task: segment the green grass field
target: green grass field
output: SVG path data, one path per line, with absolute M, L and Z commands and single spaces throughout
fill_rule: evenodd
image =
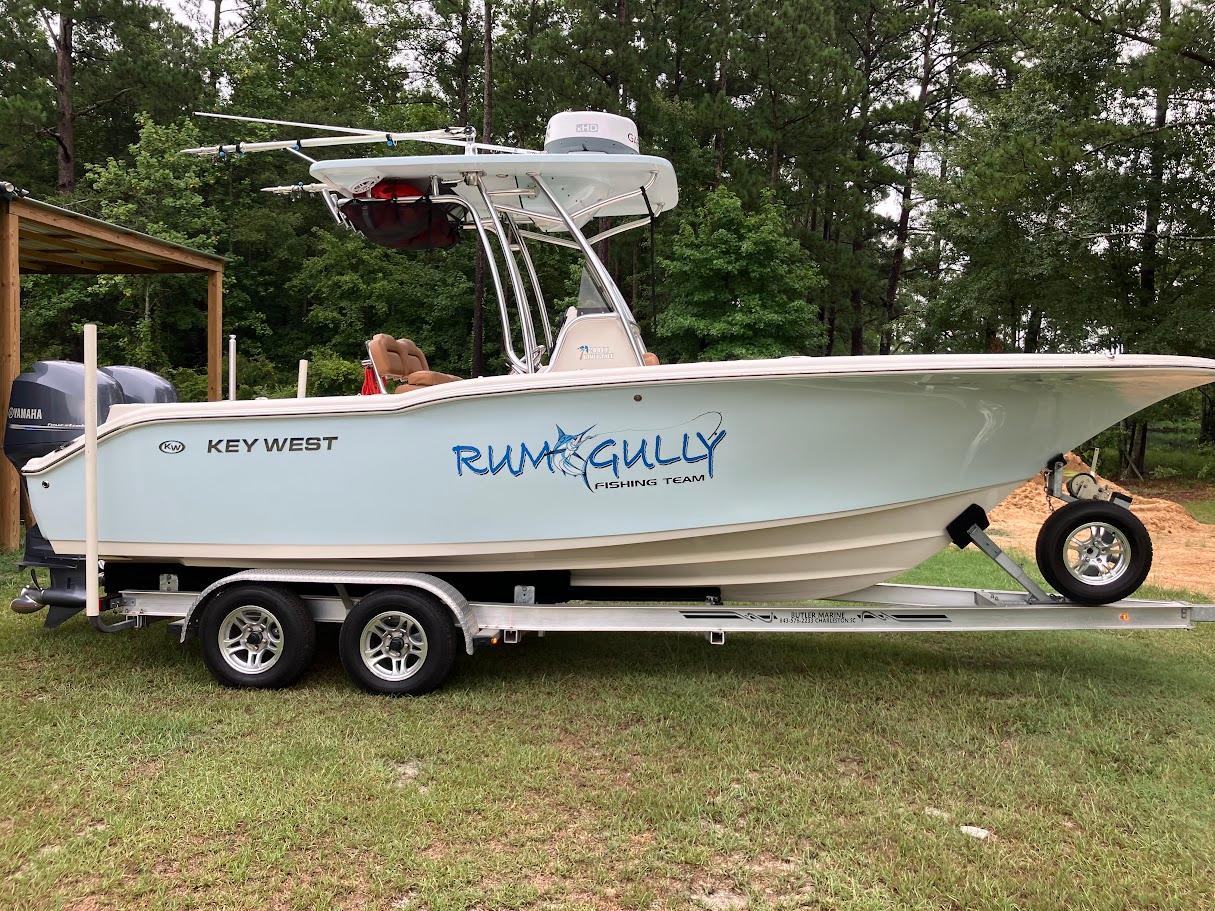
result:
M 554 636 L 476 655 L 440 693 L 413 701 L 364 696 L 346 682 L 329 639 L 314 670 L 288 692 L 229 691 L 211 682 L 194 643 L 183 649 L 161 629 L 103 637 L 76 619 L 54 633 L 5 609 L 0 616 L 0 907 L 16 909 L 516 909 L 565 908 L 1060 909 L 1201 909 L 1215 906 L 1215 628 L 1187 632 L 736 636 L 720 649 L 695 636 Z M 952 552 L 916 569 L 907 581 L 1005 586 L 998 572 L 975 554 Z M 985 827 L 995 836 L 981 842 L 959 832 L 962 824 Z M 7 572 L 4 601 L 19 581 Z
M 1197 520 L 1206 524 L 1215 524 L 1215 499 L 1209 499 L 1205 500 L 1195 500 L 1184 503 L 1187 508 Z

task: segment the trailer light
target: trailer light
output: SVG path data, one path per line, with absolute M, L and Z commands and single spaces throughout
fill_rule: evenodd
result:
M 1130 613 L 1123 611 L 1125 612 L 1120 613 L 1119 618 L 1122 622 L 1129 622 L 1130 618 Z

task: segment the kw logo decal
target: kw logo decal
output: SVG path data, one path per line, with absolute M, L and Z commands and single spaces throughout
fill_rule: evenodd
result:
M 186 447 L 183 442 L 176 440 L 165 440 L 159 444 L 159 451 L 168 454 L 178 454 L 184 451 Z
M 504 473 L 517 478 L 529 472 L 545 472 L 580 478 L 587 490 L 606 490 L 700 482 L 714 477 L 719 447 L 727 435 L 720 412 L 710 411 L 681 424 L 655 430 L 596 431 L 595 425 L 571 433 L 557 424 L 554 435 L 539 442 L 520 441 L 503 444 L 472 445 L 460 444 L 452 447 L 457 476 L 495 476 Z M 679 472 L 684 466 L 695 466 L 696 475 Z M 658 476 L 654 472 L 670 470 L 677 473 Z

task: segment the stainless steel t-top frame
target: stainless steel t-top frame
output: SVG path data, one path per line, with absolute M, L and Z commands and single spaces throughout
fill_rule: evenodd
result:
M 430 201 L 456 204 L 465 209 L 467 226 L 476 232 L 487 261 L 487 268 L 496 298 L 503 334 L 505 355 L 514 373 L 535 373 L 544 366 L 544 356 L 552 353 L 553 337 L 552 326 L 537 273 L 526 243 L 528 239 L 578 250 L 582 255 L 594 285 L 622 325 L 638 364 L 642 364 L 645 351 L 635 317 L 605 266 L 593 250 L 593 244 L 608 237 L 648 224 L 648 218 L 622 224 L 588 238 L 577 226 L 574 219 L 625 199 L 641 195 L 642 189 L 619 195 L 582 209 L 572 215 L 565 210 L 539 174 L 528 174 L 559 217 L 550 217 L 498 202 L 482 183 L 480 173 L 468 172 L 464 182 L 477 188 L 489 217 L 479 218 L 466 199 L 452 192 L 431 194 Z M 495 239 L 507 271 L 516 308 L 524 352 L 521 356 L 515 349 L 511 310 L 491 234 Z M 569 238 L 520 229 L 516 216 L 562 223 Z M 544 335 L 544 345 L 539 345 L 531 310 L 533 299 L 529 296 L 514 252 L 522 258 Z M 424 196 L 397 197 L 397 203 L 417 202 Z M 534 191 L 520 190 L 510 195 L 524 195 Z
M 462 172 L 462 183 L 475 188 L 486 213 L 481 216 L 472 202 L 453 191 L 455 184 L 430 177 L 430 201 L 457 204 L 466 212 L 465 227 L 474 230 L 484 251 L 502 325 L 505 355 L 514 373 L 534 373 L 543 369 L 554 344 L 552 327 L 535 266 L 525 243 L 528 239 L 578 250 L 585 260 L 587 273 L 604 301 L 619 320 L 638 365 L 644 362 L 645 349 L 636 319 L 603 263 L 594 252 L 594 243 L 648 224 L 651 218 L 642 218 L 619 224 L 588 238 L 577 224 L 617 203 L 643 196 L 655 185 L 658 175 L 655 170 L 641 187 L 589 204 L 572 212 L 566 210 L 538 171 L 526 172 L 533 186 L 489 191 L 482 182 L 485 171 L 479 169 Z M 325 130 L 342 135 L 189 148 L 184 153 L 219 157 L 261 151 L 284 151 L 310 163 L 316 161 L 302 150 L 306 148 L 412 141 L 462 147 L 465 155 L 494 159 L 496 153 L 534 155 L 537 151 L 478 142 L 471 127 L 403 133 L 201 112 L 196 114 L 227 120 Z M 281 194 L 318 193 L 335 221 L 348 228 L 352 226 L 339 207 L 345 200 L 341 194 L 325 184 L 301 184 L 264 188 L 265 192 Z M 515 302 L 523 353 L 516 351 L 509 303 L 491 233 L 502 258 Z M 505 199 L 544 198 L 552 212 L 530 211 L 520 205 L 506 204 Z M 567 233 L 568 237 L 520 228 L 520 224 L 542 222 Z M 531 309 L 533 302 L 539 314 L 545 343 L 539 343 Z M 521 256 L 533 297 L 529 297 L 515 253 Z M 424 196 L 396 197 L 398 203 L 417 202 Z
M 606 199 L 583 208 L 572 214 L 566 211 L 540 174 L 532 172 L 527 175 L 557 215 L 548 216 L 497 201 L 480 180 L 481 173 L 465 174 L 465 183 L 476 186 L 489 217 L 483 220 L 456 194 L 431 197 L 437 201 L 457 201 L 463 204 L 488 260 L 487 265 L 498 301 L 507 358 L 515 372 L 532 373 L 542 368 L 545 354 L 551 354 L 553 341 L 551 324 L 536 271 L 526 244 L 527 239 L 573 248 L 583 255 L 591 281 L 619 320 L 638 364 L 643 362 L 645 351 L 635 317 L 604 264 L 594 252 L 592 243 L 649 223 L 647 218 L 617 226 L 588 239 L 574 221 L 617 202 L 642 195 L 643 188 Z M 491 232 L 497 239 L 515 299 L 524 351 L 522 356 L 515 351 L 509 305 L 490 236 Z M 568 234 L 568 238 L 521 230 L 516 218 L 550 221 L 560 224 Z M 541 322 L 545 342 L 543 346 L 538 344 L 528 293 L 514 255 L 516 250 L 523 260 Z M 536 195 L 536 191 L 524 189 L 510 195 Z

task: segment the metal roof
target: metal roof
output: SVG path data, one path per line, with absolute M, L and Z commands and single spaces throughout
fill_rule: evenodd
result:
M 200 272 L 222 272 L 225 261 L 223 257 L 159 239 L 123 226 L 110 223 L 24 196 L 10 184 L 0 183 L 0 216 L 6 212 L 17 216 L 18 224 L 20 271 L 27 274 L 142 274 Z

